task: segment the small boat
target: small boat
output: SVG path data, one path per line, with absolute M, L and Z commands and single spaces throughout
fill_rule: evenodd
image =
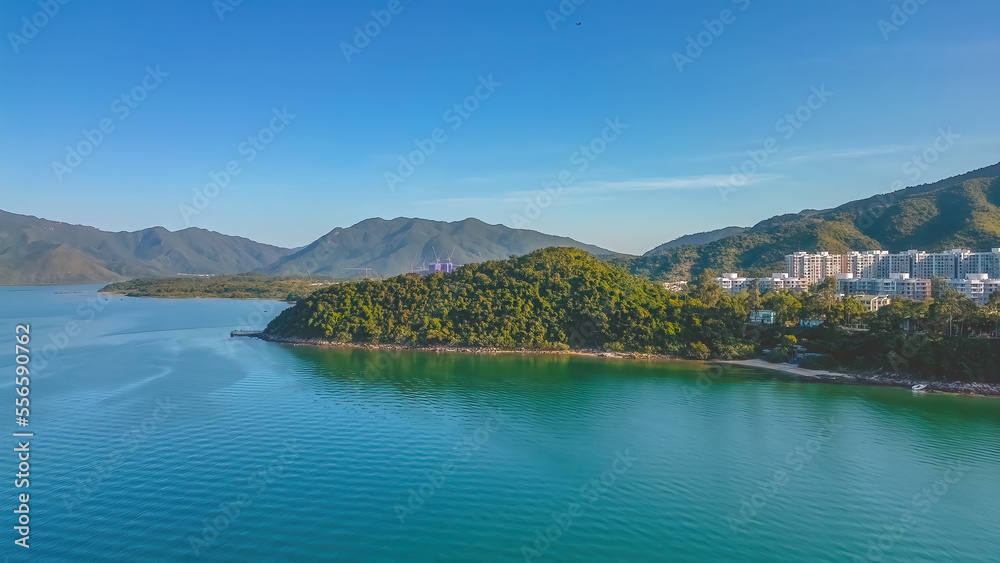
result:
M 922 391 L 926 390 L 927 386 L 927 384 L 915 384 L 910 388 L 914 391 Z

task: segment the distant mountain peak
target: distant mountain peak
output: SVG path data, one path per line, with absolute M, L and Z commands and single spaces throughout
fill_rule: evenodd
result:
M 236 273 L 254 270 L 271 263 L 293 251 L 194 227 L 174 232 L 159 226 L 132 232 L 109 232 L 90 227 L 0 211 L 0 284 L 70 283 L 91 283 L 115 281 L 131 277 L 173 275 L 180 273 Z
M 616 254 L 608 250 L 571 239 L 527 230 L 513 229 L 503 225 L 491 225 L 477 218 L 449 221 L 402 217 L 386 219 L 376 217 L 360 221 L 347 228 L 337 228 L 312 244 L 264 269 L 268 272 L 291 275 L 311 275 L 345 277 L 354 275 L 361 269 L 370 268 L 382 276 L 393 276 L 408 272 L 422 264 L 449 257 L 457 264 L 507 258 L 512 254 L 524 254 L 549 246 L 565 246 L 577 248 L 599 255 Z M 336 243 L 330 243 L 335 236 Z

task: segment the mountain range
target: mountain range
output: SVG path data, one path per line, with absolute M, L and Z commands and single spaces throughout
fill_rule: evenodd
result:
M 450 257 L 457 264 L 505 258 L 552 246 L 568 246 L 585 250 L 597 256 L 614 255 L 611 251 L 566 238 L 498 225 L 490 225 L 476 219 L 448 222 L 403 218 L 389 220 L 369 219 L 348 228 L 337 228 L 302 249 L 288 249 L 197 228 L 190 228 L 174 232 L 159 226 L 133 232 L 105 232 L 92 227 L 70 224 L 0 211 L 0 284 L 100 283 L 140 277 L 258 272 L 303 276 L 355 277 L 360 273 L 356 268 L 369 268 L 372 275 L 397 275 L 439 258 L 444 262 Z
M 567 238 L 487 223 L 473 218 L 448 223 L 416 218 L 368 219 L 346 228 L 337 227 L 308 246 L 293 250 L 197 228 L 171 231 L 159 226 L 132 232 L 113 232 L 0 211 L 0 284 L 99 283 L 138 277 L 256 272 L 303 276 L 356 277 L 366 275 L 391 276 L 417 269 L 437 259 L 462 264 L 522 255 L 545 247 L 566 246 L 581 249 L 646 277 L 661 280 L 689 279 L 708 268 L 759 275 L 782 270 L 784 255 L 794 251 L 905 250 L 912 248 L 939 250 L 960 247 L 982 250 L 1000 246 L 1000 163 L 961 175 L 851 202 L 827 210 L 809 210 L 772 217 L 749 227 L 736 226 L 679 237 L 640 256 L 625 255 Z
M 257 270 L 289 254 L 292 250 L 255 242 L 245 238 L 225 235 L 204 229 L 190 228 L 174 232 L 161 227 L 155 227 L 133 232 L 109 232 L 86 226 L 75 225 L 0 211 L 0 284 L 95 283 L 136 277 L 204 273 L 233 273 Z
M 414 218 L 399 218 L 388 220 L 375 218 L 362 221 L 348 228 L 336 228 L 316 241 L 296 253 L 285 256 L 263 270 L 269 273 L 291 275 L 311 274 L 335 277 L 349 276 L 365 268 L 386 276 L 399 275 L 421 267 L 427 262 L 451 260 L 455 264 L 461 264 L 508 258 L 512 255 L 523 255 L 542 248 L 560 246 L 582 249 L 596 256 L 614 256 L 614 252 L 565 237 L 554 236 L 530 230 L 514 229 L 501 225 L 491 225 L 474 218 L 453 222 L 445 222 Z
M 635 273 L 656 279 L 669 280 L 689 279 L 706 269 L 741 272 L 753 275 L 765 275 L 784 270 L 784 255 L 796 251 L 843 253 L 852 250 L 885 250 L 896 252 L 915 248 L 932 251 L 960 248 L 984 250 L 1000 246 L 1000 163 L 933 183 L 899 189 L 889 193 L 849 202 L 831 209 L 809 210 L 772 217 L 744 230 L 728 234 L 724 230 L 713 232 L 725 235 L 707 242 L 685 245 L 661 245 L 642 256 L 619 261 Z M 713 233 L 703 233 L 698 237 L 711 238 Z

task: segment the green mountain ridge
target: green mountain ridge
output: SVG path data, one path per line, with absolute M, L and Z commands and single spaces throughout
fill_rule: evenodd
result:
M 425 263 L 433 263 L 437 258 L 444 262 L 450 257 L 454 264 L 466 264 L 506 258 L 512 255 L 523 255 L 545 247 L 563 246 L 581 249 L 598 256 L 616 254 L 611 251 L 564 237 L 545 234 L 536 231 L 510 228 L 503 225 L 492 225 L 474 218 L 451 222 L 399 217 L 389 220 L 378 218 L 367 219 L 347 228 L 337 228 L 300 251 L 281 259 L 263 270 L 268 273 L 288 275 L 357 276 L 360 269 L 370 268 L 373 275 L 392 276 L 407 273 Z
M 600 247 L 584 244 L 569 238 L 487 224 L 477 219 L 449 222 L 410 218 L 368 219 L 348 228 L 337 228 L 306 247 L 288 249 L 197 228 L 189 228 L 174 232 L 159 226 L 132 232 L 107 232 L 92 227 L 65 223 L 0 211 L 0 284 L 62 284 L 112 282 L 135 278 L 173 276 L 188 274 L 234 274 L 255 272 L 280 275 L 338 277 L 352 277 L 364 274 L 354 268 L 370 268 L 375 275 L 395 275 L 440 257 L 443 262 L 449 255 L 457 265 L 524 254 L 549 246 L 568 246 L 582 249 L 597 255 L 614 254 Z
M 749 229 L 746 227 L 731 226 L 723 228 L 694 234 L 684 235 L 660 245 L 645 253 L 644 256 L 655 255 L 669 249 L 691 245 L 701 245 L 706 244 L 744 232 Z
M 349 277 L 366 275 L 393 276 L 448 257 L 456 264 L 468 264 L 522 255 L 547 247 L 560 246 L 582 249 L 644 277 L 657 280 L 691 279 L 707 268 L 761 275 L 784 270 L 783 256 L 794 251 L 906 250 L 912 248 L 935 250 L 962 247 L 983 250 L 1000 246 L 1000 163 L 933 183 L 909 187 L 824 210 L 809 210 L 772 217 L 749 228 L 731 227 L 681 237 L 657 247 L 642 256 L 629 256 L 567 238 L 487 223 L 473 218 L 450 222 L 414 218 L 368 219 L 346 228 L 336 228 L 306 247 L 290 250 L 194 227 L 174 232 L 160 226 L 133 232 L 113 232 L 0 211 L 0 284 L 83 283 L 112 282 L 130 278 L 187 274 L 232 274 L 254 272 L 287 276 Z
M 896 252 L 914 248 L 935 251 L 961 247 L 982 250 L 1000 246 L 1000 163 L 933 183 L 910 187 L 854 201 L 826 210 L 810 210 L 777 216 L 760 222 L 745 231 L 697 246 L 659 247 L 641 257 L 617 260 L 635 273 L 655 279 L 690 279 L 706 269 L 743 272 L 752 275 L 766 275 L 784 270 L 784 256 L 795 251 L 843 253 L 853 250 L 885 250 Z
M 291 250 L 197 228 L 189 228 L 174 232 L 159 226 L 132 232 L 109 232 L 86 226 L 65 223 L 0 211 L 0 284 L 42 284 L 107 282 L 142 276 L 237 273 L 258 269 L 279 259 Z

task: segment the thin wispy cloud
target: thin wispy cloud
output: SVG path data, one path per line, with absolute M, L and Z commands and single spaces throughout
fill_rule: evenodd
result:
M 730 180 L 730 175 L 703 175 L 699 176 L 648 178 L 619 181 L 592 181 L 564 187 L 559 197 L 570 198 L 603 199 L 619 194 L 636 193 L 640 192 L 645 193 L 662 191 L 709 189 L 717 189 L 718 185 Z M 450 205 L 496 205 L 516 203 L 536 195 L 542 189 L 540 185 L 538 189 L 509 191 L 493 196 L 479 196 L 448 198 L 442 198 L 414 201 L 415 205 L 445 206 Z M 745 185 L 757 185 L 783 177 L 775 174 L 758 174 L 747 177 Z
M 581 183 L 580 185 L 567 188 L 569 192 L 580 195 L 659 191 L 672 190 L 702 189 L 709 188 L 716 189 L 719 184 L 729 181 L 730 175 L 705 175 L 701 176 L 652 178 L 612 182 L 608 181 L 597 181 Z M 748 177 L 746 184 L 753 185 L 762 183 L 780 178 L 782 176 L 775 174 L 756 174 Z
M 787 159 L 790 162 L 796 162 L 822 160 L 849 159 L 853 159 L 892 154 L 897 154 L 916 151 L 922 147 L 915 145 L 883 145 L 874 147 L 862 148 L 833 149 L 814 152 L 807 154 L 792 156 Z

